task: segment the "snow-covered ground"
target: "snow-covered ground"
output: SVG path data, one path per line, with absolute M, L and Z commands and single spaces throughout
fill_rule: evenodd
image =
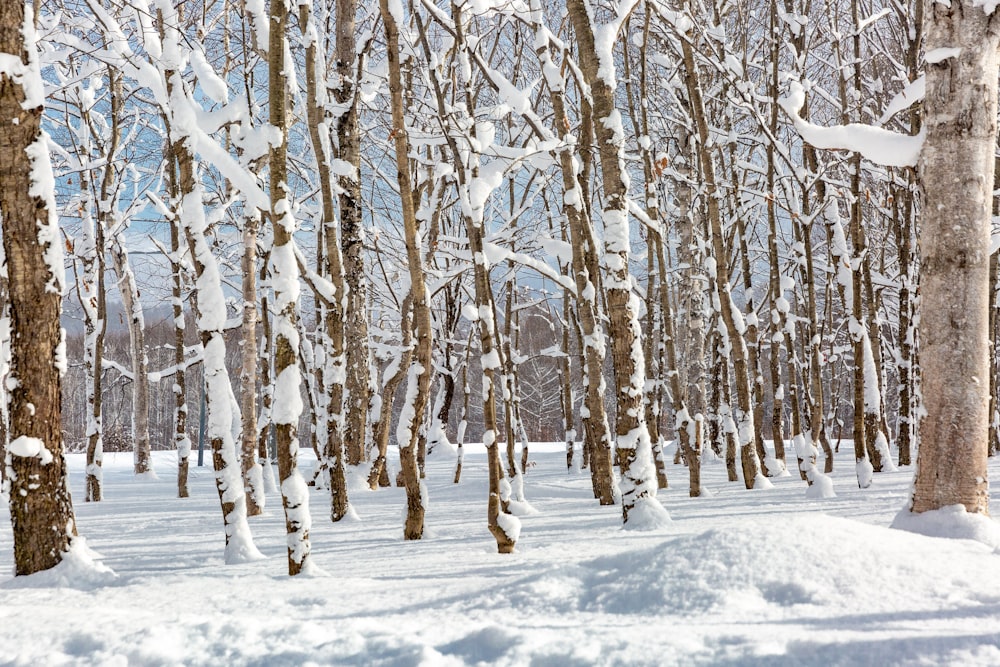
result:
M 483 454 L 468 453 L 461 485 L 451 484 L 453 459 L 445 454 L 429 460 L 427 532 L 422 542 L 402 541 L 403 489 L 371 492 L 352 486 L 352 503 L 361 520 L 332 526 L 324 493 L 312 492 L 313 556 L 326 575 L 290 579 L 286 574 L 284 523 L 279 497 L 271 493 L 266 516 L 250 519 L 257 545 L 269 559 L 236 566 L 223 565 L 222 522 L 210 469 L 194 469 L 189 500 L 175 499 L 172 453 L 157 453 L 158 481 L 134 480 L 130 454 L 106 455 L 106 501 L 95 505 L 82 502 L 82 457 L 69 457 L 79 530 L 117 576 L 79 575 L 74 588 L 52 586 L 50 577 L 13 578 L 8 507 L 0 508 L 0 665 L 511 665 L 551 666 L 592 665 L 1000 665 L 1000 556 L 982 543 L 922 536 L 887 528 L 905 501 L 913 470 L 877 474 L 872 489 L 857 489 L 849 444 L 841 448 L 834 477 L 835 499 L 810 500 L 797 476 L 774 479 L 774 489 L 749 492 L 726 481 L 722 464 L 707 463 L 702 477 L 709 497 L 688 499 L 685 469 L 669 466 L 671 488 L 658 496 L 674 518 L 671 527 L 653 532 L 622 531 L 618 509 L 595 504 L 586 474 L 567 474 L 559 446 L 535 446 L 525 484 L 526 496 L 539 513 L 522 517 L 523 530 L 514 555 L 498 555 L 486 527 L 486 468 Z M 990 471 L 996 479 L 1000 461 L 993 460 Z

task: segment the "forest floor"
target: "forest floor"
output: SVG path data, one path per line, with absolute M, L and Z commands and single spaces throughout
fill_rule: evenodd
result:
M 922 536 L 888 528 L 906 501 L 913 469 L 877 474 L 869 490 L 857 489 L 850 443 L 843 443 L 833 478 L 836 498 L 810 499 L 797 475 L 773 479 L 774 489 L 745 491 L 740 483 L 728 483 L 722 463 L 706 462 L 703 475 L 706 498 L 688 498 L 686 469 L 669 465 L 671 488 L 658 494 L 673 518 L 672 526 L 651 532 L 622 531 L 619 508 L 597 506 L 586 474 L 568 474 L 559 444 L 534 446 L 524 492 L 538 513 L 522 517 L 523 529 L 514 555 L 498 555 L 486 527 L 486 460 L 481 450 L 468 453 L 462 483 L 451 484 L 454 458 L 446 453 L 429 459 L 427 533 L 421 542 L 402 541 L 403 489 L 369 492 L 352 482 L 352 505 L 360 518 L 334 526 L 329 520 L 327 495 L 312 492 L 313 556 L 323 576 L 288 578 L 281 497 L 270 493 L 265 515 L 250 519 L 256 543 L 267 560 L 224 566 L 221 517 L 211 469 L 192 467 L 191 499 L 176 499 L 173 453 L 155 453 L 159 481 L 134 479 L 131 454 L 105 455 L 106 501 L 82 503 L 83 458 L 69 456 L 79 530 L 115 575 L 65 567 L 56 575 L 12 578 L 12 539 L 6 502 L 0 510 L 0 665 L 213 665 L 520 665 L 566 667 L 577 665 L 1000 665 L 1000 555 L 980 542 Z M 990 460 L 991 475 L 998 480 L 1000 461 Z

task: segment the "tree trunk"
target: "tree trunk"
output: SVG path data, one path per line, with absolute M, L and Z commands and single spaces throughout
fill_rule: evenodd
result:
M 692 48 L 688 40 L 683 39 L 681 43 L 686 71 L 685 75 L 689 97 L 697 128 L 700 171 L 704 185 L 714 256 L 715 278 L 719 299 L 720 317 L 724 326 L 720 327 L 720 332 L 731 355 L 737 395 L 737 405 L 733 411 L 746 488 L 753 489 L 761 470 L 755 441 L 754 411 L 748 350 L 743 335 L 745 327 L 731 296 L 729 281 L 729 253 L 725 245 L 706 112 L 702 99 L 701 86 Z
M 189 474 L 189 461 L 192 443 L 187 433 L 187 418 L 185 348 L 185 324 L 183 302 L 183 291 L 184 269 L 182 258 L 183 254 L 180 224 L 177 218 L 180 212 L 181 201 L 178 168 L 178 156 L 174 149 L 174 144 L 168 140 L 165 146 L 166 157 L 168 161 L 167 176 L 167 184 L 174 218 L 170 226 L 172 289 L 172 308 L 174 331 L 174 344 L 173 357 L 175 366 L 173 387 L 174 403 L 173 423 L 174 429 L 173 441 L 177 452 L 177 489 L 179 498 L 189 498 L 188 478 Z
M 415 450 L 428 397 L 432 366 L 432 334 L 430 316 L 412 187 L 409 162 L 410 144 L 405 122 L 401 74 L 399 30 L 388 0 L 380 0 L 379 4 L 387 42 L 389 79 L 397 176 L 400 194 L 409 273 L 414 325 L 416 338 L 414 356 L 409 366 L 407 394 L 398 435 L 402 471 L 407 498 L 407 512 L 404 530 L 404 539 L 422 539 L 425 508 Z
M 924 414 L 919 425 L 919 447 L 911 510 L 917 513 L 962 503 L 972 513 L 988 514 L 987 448 L 988 444 L 989 260 L 992 192 L 996 139 L 998 51 L 1000 36 L 995 16 L 967 1 L 930 5 L 925 16 L 926 53 L 948 53 L 940 61 L 927 63 L 925 108 L 926 136 L 919 167 L 923 185 L 922 229 L 920 241 L 921 291 L 920 339 Z
M 299 345 L 296 310 L 300 289 L 298 267 L 293 253 L 292 238 L 297 225 L 291 211 L 287 188 L 287 162 L 288 120 L 286 112 L 287 78 L 285 57 L 288 8 L 285 0 L 271 0 L 268 44 L 270 124 L 280 133 L 280 141 L 270 146 L 270 169 L 271 219 L 273 231 L 273 242 L 270 259 L 271 284 L 274 291 L 275 375 L 276 379 L 273 400 L 273 421 L 275 425 L 280 487 L 286 521 L 288 568 L 289 575 L 294 576 L 310 569 L 311 556 L 309 500 L 308 489 L 298 470 L 298 441 L 296 434 L 301 408 L 300 392 L 301 376 L 298 363 Z
M 322 383 L 326 391 L 325 438 L 321 459 L 328 468 L 331 497 L 331 520 L 337 522 L 347 514 L 349 506 L 345 475 L 344 422 L 345 348 L 344 311 L 345 292 L 344 273 L 334 211 L 334 180 L 331 168 L 332 156 L 329 149 L 329 138 L 320 134 L 325 130 L 326 86 L 320 77 L 323 73 L 318 31 L 309 4 L 299 4 L 299 22 L 306 44 L 306 60 L 307 114 L 309 132 L 317 167 L 321 198 L 321 222 L 324 243 L 323 254 L 326 266 L 326 276 L 335 288 L 334 298 L 324 302 L 323 312 L 324 328 L 322 339 L 324 358 Z M 341 201 L 348 197 L 348 205 L 360 207 L 360 202 L 350 202 L 350 194 L 341 194 Z M 352 192 L 360 188 L 359 184 L 350 185 L 351 179 L 341 179 L 342 183 L 346 180 Z M 363 435 L 358 444 L 357 461 L 360 462 L 363 440 Z M 361 212 L 352 209 L 341 214 L 349 218 Z M 338 41 L 343 27 L 338 25 Z M 367 376 L 367 360 L 364 372 Z
M 594 124 L 600 159 L 604 200 L 604 277 L 616 391 L 616 449 L 620 466 L 623 523 L 627 524 L 631 510 L 641 508 L 646 521 L 655 514 L 665 517 L 665 512 L 656 500 L 656 472 L 643 407 L 645 365 L 638 314 L 639 300 L 632 292 L 629 271 L 629 232 L 627 198 L 627 175 L 624 170 L 624 139 L 621 115 L 615 107 L 615 69 L 612 44 L 596 43 L 591 16 L 583 0 L 568 0 L 567 9 L 578 41 L 580 65 L 591 91 L 595 120 Z M 604 25 L 602 31 L 611 30 L 611 26 Z M 615 20 L 622 21 L 626 17 L 618 16 Z
M 572 250 L 571 267 L 576 288 L 578 333 L 581 340 L 581 367 L 585 393 L 580 417 L 583 425 L 582 468 L 590 467 L 593 492 L 601 505 L 614 505 L 616 492 L 611 462 L 611 434 L 605 407 L 603 369 L 606 351 L 601 322 L 602 314 L 598 297 L 600 275 L 595 234 L 590 218 L 587 180 L 580 171 L 580 163 L 586 169 L 589 162 L 588 149 L 591 123 L 587 106 L 583 110 L 579 142 L 575 142 L 570 132 L 570 121 L 565 107 L 563 75 L 552 60 L 547 36 L 540 23 L 535 25 L 541 47 L 537 51 L 549 88 L 557 135 L 565 138 L 558 152 L 564 193 L 563 210 L 568 222 Z M 532 0 L 533 12 L 541 13 L 539 0 Z M 582 144 L 578 160 L 573 149 L 574 143 Z
M 146 350 L 143 310 L 137 283 L 131 267 L 121 230 L 111 241 L 111 253 L 118 280 L 118 286 L 126 316 L 126 322 L 129 334 L 132 378 L 132 426 L 134 469 L 134 475 L 153 474 L 149 433 L 149 399 L 148 358 Z
M 364 270 L 360 164 L 360 135 L 358 123 L 358 101 L 356 80 L 358 64 L 355 41 L 355 18 L 358 0 L 336 0 L 336 66 L 341 85 L 334 89 L 334 96 L 344 110 L 337 120 L 338 155 L 343 167 L 350 166 L 352 173 L 339 175 L 340 235 L 346 292 L 344 309 L 346 360 L 346 383 L 347 405 L 343 436 L 347 465 L 357 465 L 364 459 L 369 406 L 373 390 L 369 374 L 370 357 L 367 312 L 367 283 Z
M 241 434 L 241 468 L 247 503 L 248 517 L 262 514 L 265 504 L 263 471 L 257 455 L 257 347 L 256 343 L 257 337 L 257 235 L 260 215 L 255 211 L 244 216 L 243 242 L 243 256 L 241 260 L 243 306 L 241 333 L 242 340 L 240 384 Z
M 39 94 L 42 87 L 32 16 L 24 1 L 0 3 L 0 51 L 25 73 L 14 79 L 6 73 L 12 66 L 7 64 L 0 78 L 0 214 L 9 287 L 12 334 L 12 361 L 5 385 L 11 389 L 9 407 L 10 512 L 13 529 L 15 575 L 26 575 L 54 567 L 62 560 L 77 532 L 62 447 L 60 389 L 66 362 L 60 315 L 64 280 L 61 242 L 55 208 L 53 180 L 46 139 L 40 128 L 44 101 Z

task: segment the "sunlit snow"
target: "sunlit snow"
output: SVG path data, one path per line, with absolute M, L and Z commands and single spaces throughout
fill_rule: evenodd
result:
M 352 484 L 352 505 L 361 519 L 334 525 L 318 512 L 311 529 L 317 577 L 287 577 L 284 517 L 276 497 L 264 516 L 251 518 L 255 540 L 268 559 L 226 566 L 213 476 L 209 468 L 192 468 L 191 499 L 175 499 L 173 479 L 135 483 L 130 453 L 105 455 L 106 501 L 76 504 L 79 530 L 103 559 L 82 548 L 55 570 L 30 577 L 12 578 L 12 545 L 6 503 L 0 511 L 0 664 L 9 665 L 720 665 L 1000 665 L 1000 556 L 986 542 L 998 533 L 995 520 L 963 516 L 954 508 L 917 520 L 900 512 L 907 500 L 913 468 L 874 475 L 870 489 L 858 489 L 851 444 L 843 442 L 829 483 L 837 497 L 811 500 L 799 475 L 773 478 L 774 489 L 748 493 L 741 483 L 728 483 L 723 463 L 707 460 L 703 472 L 704 497 L 688 498 L 685 467 L 668 465 L 671 487 L 652 500 L 668 508 L 673 520 L 648 531 L 623 531 L 620 507 L 600 507 L 593 498 L 588 474 L 567 473 L 562 443 L 530 445 L 534 465 L 525 476 L 525 489 L 538 513 L 524 516 L 515 554 L 499 555 L 486 526 L 486 459 L 480 446 L 468 446 L 461 485 L 451 484 L 454 460 L 447 448 L 428 459 L 427 533 L 420 542 L 403 542 L 400 513 L 406 499 L 401 487 L 371 492 Z M 84 457 L 70 455 L 71 485 L 82 499 Z M 159 469 L 166 470 L 174 454 L 155 452 Z M 956 516 L 963 527 L 952 540 L 918 534 L 951 535 Z M 327 504 L 320 491 L 312 490 L 314 507 Z M 917 532 L 890 529 L 893 521 Z

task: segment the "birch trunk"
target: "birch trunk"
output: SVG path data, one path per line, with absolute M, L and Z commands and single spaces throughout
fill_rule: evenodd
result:
M 322 459 L 328 468 L 331 497 L 331 520 L 337 522 L 347 514 L 349 506 L 345 475 L 344 420 L 345 353 L 344 304 L 345 298 L 344 271 L 334 209 L 334 180 L 331 168 L 332 154 L 325 115 L 327 103 L 325 86 L 320 77 L 324 70 L 319 41 L 319 35 L 311 9 L 311 2 L 299 1 L 299 23 L 306 45 L 306 66 L 307 116 L 309 132 L 317 167 L 321 199 L 321 222 L 324 243 L 323 256 L 326 266 L 326 276 L 335 288 L 334 298 L 326 301 L 323 310 L 324 329 L 323 346 L 324 368 L 322 382 L 326 392 L 325 439 L 322 450 Z M 358 463 L 363 448 L 358 446 Z M 351 191 L 361 188 L 358 183 Z M 356 214 L 352 209 L 347 216 Z
M 930 4 L 924 17 L 925 47 L 927 54 L 949 48 L 948 56 L 927 64 L 925 109 L 926 137 L 919 163 L 924 198 L 920 244 L 921 288 L 920 328 L 922 391 L 925 413 L 919 423 L 919 448 L 911 508 L 916 513 L 962 503 L 969 512 L 988 514 L 988 484 L 987 480 L 989 337 L 988 333 L 990 220 L 996 140 L 998 51 L 1000 36 L 996 18 L 966 0 L 948 5 Z
M 532 0 L 533 27 L 537 33 L 537 52 L 549 90 L 557 136 L 565 138 L 558 152 L 563 188 L 563 211 L 568 222 L 572 250 L 571 267 L 576 288 L 578 333 L 581 339 L 581 367 L 585 392 L 581 416 L 583 426 L 582 463 L 584 468 L 590 467 L 593 493 L 602 505 L 614 505 L 616 492 L 611 461 L 611 434 L 604 402 L 606 386 L 603 375 L 606 346 L 601 323 L 602 313 L 598 296 L 600 275 L 595 234 L 590 218 L 586 179 L 579 165 L 585 169 L 590 159 L 586 155 L 590 135 L 588 111 L 584 105 L 579 144 L 583 144 L 579 160 L 573 149 L 574 141 L 564 99 L 565 87 L 563 76 L 551 57 L 548 37 L 542 28 L 542 12 L 540 0 Z
M 287 79 L 285 54 L 288 11 L 286 0 L 272 0 L 270 7 L 269 42 L 268 46 L 270 123 L 280 135 L 280 139 L 272 144 L 269 157 L 270 167 L 271 219 L 273 231 L 273 242 L 270 258 L 271 285 L 274 291 L 274 308 L 275 382 L 272 419 L 275 425 L 279 478 L 286 522 L 288 571 L 291 577 L 310 570 L 311 565 L 310 517 L 308 488 L 297 468 L 299 444 L 296 431 L 302 407 L 299 394 L 302 381 L 298 363 L 299 335 L 297 328 L 297 304 L 299 296 L 298 270 L 292 248 L 296 222 L 292 215 L 287 182 L 287 161 L 288 121 L 286 109 Z
M 761 469 L 755 442 L 754 412 L 748 351 L 744 337 L 745 325 L 732 299 L 729 281 L 729 254 L 724 241 L 721 216 L 706 113 L 703 101 L 698 71 L 690 41 L 681 39 L 687 89 L 697 129 L 700 171 L 704 185 L 714 255 L 715 277 L 719 300 L 719 312 L 723 325 L 720 329 L 732 358 L 737 398 L 736 408 L 733 412 L 746 489 L 754 488 Z
M 262 514 L 266 502 L 265 497 L 262 467 L 257 454 L 257 320 L 257 242 L 259 215 L 256 211 L 244 216 L 243 243 L 243 256 L 241 260 L 243 308 L 241 327 L 242 338 L 240 384 L 241 438 L 241 468 L 246 496 L 248 517 Z
M 640 510 L 645 525 L 654 517 L 662 518 L 667 514 L 656 500 L 656 472 L 643 407 L 645 366 L 638 315 L 639 299 L 632 291 L 629 270 L 630 243 L 627 204 L 628 186 L 624 163 L 624 139 L 621 114 L 615 107 L 615 66 L 611 43 L 605 43 L 604 36 L 610 31 L 613 37 L 626 16 L 619 14 L 612 23 L 600 26 L 602 40 L 599 51 L 591 16 L 585 0 L 568 0 L 567 9 L 578 41 L 580 65 L 591 91 L 601 169 L 604 200 L 602 215 L 605 233 L 603 262 L 616 393 L 616 444 L 622 480 L 621 487 L 623 523 L 628 524 L 630 511 Z M 628 13 L 627 3 L 622 3 L 618 11 Z
M 425 506 L 415 450 L 428 397 L 432 366 L 432 333 L 422 254 L 420 245 L 409 160 L 410 144 L 405 122 L 400 49 L 399 23 L 405 17 L 393 15 L 394 10 L 402 11 L 401 5 L 395 2 L 391 10 L 389 0 L 380 0 L 379 4 L 387 43 L 389 82 L 397 175 L 400 193 L 416 341 L 413 359 L 408 370 L 407 396 L 397 433 L 403 478 L 407 496 L 407 514 L 404 529 L 404 539 L 422 539 Z
M 347 404 L 343 437 L 347 465 L 357 465 L 364 459 L 369 406 L 373 390 L 369 370 L 371 355 L 368 338 L 367 293 L 363 254 L 364 231 L 362 221 L 360 162 L 361 158 L 358 119 L 358 89 L 356 79 L 360 66 L 355 40 L 355 18 L 358 0 L 336 0 L 336 65 L 340 86 L 334 89 L 335 100 L 345 108 L 337 120 L 338 156 L 342 167 L 349 168 L 351 173 L 338 176 L 341 242 L 346 302 L 344 308 L 346 360 L 346 392 Z
M 42 88 L 32 13 L 27 3 L 19 1 L 0 3 L 0 52 L 25 73 L 15 78 L 9 74 L 10 64 L 0 76 L 0 215 L 9 288 L 12 334 L 10 372 L 5 380 L 10 391 L 9 502 L 13 531 L 15 575 L 27 575 L 56 566 L 69 548 L 76 529 L 62 446 L 60 388 L 66 362 L 63 335 L 60 325 L 61 296 L 64 285 L 61 242 L 55 209 L 54 184 L 45 134 L 40 130 L 44 99 L 31 92 Z

